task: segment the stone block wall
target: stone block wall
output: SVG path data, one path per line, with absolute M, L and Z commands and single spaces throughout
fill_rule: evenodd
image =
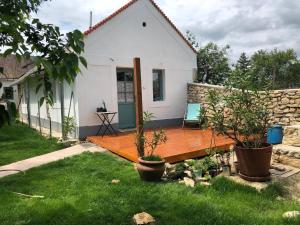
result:
M 270 122 L 273 124 L 292 125 L 300 124 L 300 89 L 289 89 L 285 90 L 275 90 L 271 92 L 271 101 L 269 101 Z M 188 102 L 197 102 L 202 103 L 203 106 L 206 107 L 206 98 L 209 90 L 214 89 L 223 94 L 226 94 L 226 89 L 222 86 L 213 85 L 196 83 L 189 83 L 187 87 L 187 96 Z

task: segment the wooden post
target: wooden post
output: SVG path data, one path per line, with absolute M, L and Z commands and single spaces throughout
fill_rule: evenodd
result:
M 64 100 L 64 84 L 62 80 L 59 84 L 60 84 L 60 97 L 61 113 L 61 124 L 62 134 L 62 138 L 63 140 L 67 139 L 68 134 L 65 134 L 64 120 L 65 116 Z
M 140 58 L 134 58 L 133 62 L 134 66 L 134 81 L 135 99 L 136 119 L 137 139 L 137 149 L 140 157 L 144 157 L 144 143 L 140 137 L 143 137 L 144 133 L 143 126 L 143 114 L 142 95 L 141 75 L 140 60 Z
M 32 127 L 31 124 L 32 126 L 31 121 L 31 115 L 30 100 L 30 87 L 29 80 L 27 80 L 26 83 L 26 91 L 27 97 L 26 95 L 27 110 L 27 115 L 28 123 L 29 127 Z

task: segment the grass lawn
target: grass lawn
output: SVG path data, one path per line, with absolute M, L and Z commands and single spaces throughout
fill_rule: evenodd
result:
M 30 170 L 24 175 L 20 174 L 0 179 L 0 200 L 1 204 L 0 225 L 25 224 L 33 224 L 54 225 L 63 224 L 68 225 L 72 224 L 79 225 L 121 225 L 132 224 L 131 219 L 134 214 L 145 211 L 156 217 L 157 225 L 276 225 L 300 224 L 300 220 L 288 221 L 282 219 L 282 214 L 286 211 L 300 209 L 300 204 L 292 201 L 280 201 L 275 199 L 280 190 L 275 184 L 261 194 L 254 189 L 237 184 L 224 178 L 216 178 L 211 187 L 198 186 L 193 189 L 177 183 L 148 183 L 140 181 L 137 173 L 133 168 L 132 164 L 117 158 L 109 154 L 97 153 L 85 153 L 80 155 Z M 44 195 L 43 199 L 21 197 L 12 192 L 17 192 L 34 195 Z M 111 179 L 120 179 L 121 183 L 115 184 L 111 183 Z
M 11 126 L 5 126 L 0 129 L 0 166 L 35 156 L 40 155 L 54 151 L 63 148 L 63 145 L 58 143 L 56 139 L 48 139 L 42 136 L 35 130 L 28 127 L 26 124 L 17 123 Z

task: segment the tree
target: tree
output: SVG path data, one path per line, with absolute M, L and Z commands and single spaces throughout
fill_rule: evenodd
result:
M 227 45 L 226 46 L 222 48 L 211 42 L 206 45 L 205 46 L 200 48 L 197 55 L 198 75 L 198 81 L 205 83 L 216 84 L 224 84 L 224 83 L 228 77 L 231 71 L 229 64 L 229 61 L 227 56 L 227 52 L 230 47 L 231 46 Z
M 47 113 L 50 118 L 49 107 L 53 105 L 53 95 L 52 80 L 72 82 L 80 71 L 79 67 L 80 63 L 87 67 L 87 62 L 81 55 L 84 50 L 83 34 L 79 30 L 75 30 L 66 34 L 61 34 L 59 27 L 49 24 L 43 24 L 36 18 L 31 18 L 31 14 L 36 13 L 41 4 L 48 0 L 10 0 L 10 1 L 0 1 L 0 44 L 1 52 L 4 52 L 4 56 L 11 54 L 15 54 L 19 59 L 24 58 L 32 58 L 37 68 L 35 74 L 38 78 L 38 83 L 36 89 L 37 93 L 42 88 L 43 96 L 40 100 L 40 105 L 46 102 Z
M 187 30 L 186 33 L 186 38 L 193 47 L 197 50 L 199 49 L 199 44 L 196 38 L 196 37 L 191 31 Z
M 243 74 L 245 74 L 249 72 L 251 68 L 251 62 L 249 58 L 247 56 L 245 52 L 242 52 L 238 60 L 236 66 L 235 64 L 235 69 L 240 71 Z
M 284 87 L 286 83 L 286 78 L 291 70 L 291 68 L 295 64 L 299 63 L 297 59 L 297 55 L 293 49 L 287 49 L 286 51 L 282 51 L 277 49 L 275 49 L 269 52 L 265 50 L 260 50 L 255 53 L 251 58 L 251 62 L 252 66 L 251 72 L 253 76 L 253 82 L 260 82 L 263 80 L 271 80 L 273 88 L 278 88 Z

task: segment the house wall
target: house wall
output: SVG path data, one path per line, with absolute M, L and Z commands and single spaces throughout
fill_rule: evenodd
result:
M 288 89 L 284 90 L 275 90 L 270 93 L 271 100 L 268 105 L 270 116 L 269 115 L 270 123 L 272 124 L 293 125 L 300 124 L 300 89 Z M 198 102 L 203 104 L 204 108 L 207 106 L 206 102 L 206 98 L 208 94 L 209 90 L 213 90 L 213 89 L 222 94 L 226 94 L 226 89 L 222 86 L 204 84 L 194 83 L 189 83 L 187 89 L 188 95 L 188 102 Z
M 29 93 L 30 105 L 30 115 L 32 127 L 39 129 L 39 114 L 40 112 L 41 123 L 41 127 L 46 128 L 50 128 L 50 123 L 47 117 L 46 108 L 45 102 L 39 109 L 38 104 L 39 99 L 42 97 L 42 89 L 36 94 L 36 88 L 37 84 L 35 78 L 31 78 L 25 81 L 21 84 L 21 88 L 23 95 L 22 102 L 20 106 L 20 110 L 23 122 L 28 122 L 27 117 L 28 119 L 27 103 L 28 95 Z M 61 91 L 60 86 L 57 81 L 53 83 L 54 93 L 54 105 L 50 109 L 51 123 L 53 131 L 57 132 L 61 132 L 62 123 L 61 114 L 61 103 L 60 99 Z M 69 84 L 65 82 L 63 86 L 64 86 L 64 112 L 66 116 L 74 117 L 76 121 L 76 125 L 78 125 L 78 119 L 76 107 L 77 108 L 75 95 L 71 100 L 71 94 L 74 88 L 74 84 Z M 74 134 L 73 133 L 74 137 L 78 137 L 78 127 L 77 130 Z M 29 92 L 27 92 L 27 86 L 26 82 L 29 82 Z
M 101 106 L 103 99 L 109 111 L 118 111 L 117 86 L 116 67 L 133 68 L 133 58 L 138 56 L 141 60 L 141 67 L 143 103 L 144 111 L 148 111 L 154 113 L 156 124 L 171 124 L 178 123 L 183 116 L 186 104 L 186 83 L 192 81 L 194 72 L 196 67 L 196 54 L 187 45 L 149 1 L 145 0 L 140 0 L 112 19 L 101 27 L 85 37 L 85 51 L 84 56 L 88 63 L 88 69 L 82 69 L 82 77 L 80 74 L 76 80 L 77 86 L 76 90 L 78 99 L 79 119 L 79 123 L 81 132 L 80 136 L 86 136 L 95 134 L 99 122 L 95 112 L 97 107 Z M 154 102 L 152 98 L 152 69 L 165 69 L 165 100 L 161 102 Z M 118 121 L 118 116 L 114 119 L 113 123 L 117 125 Z M 146 22 L 147 26 L 143 27 L 142 22 Z

